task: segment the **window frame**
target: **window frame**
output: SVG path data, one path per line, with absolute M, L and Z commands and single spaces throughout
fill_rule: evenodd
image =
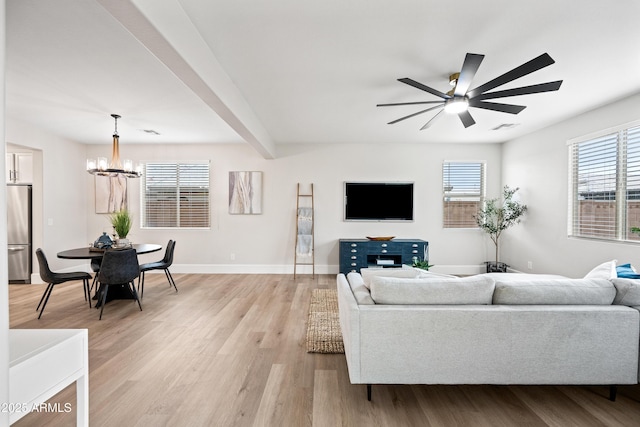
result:
M 140 229 L 211 229 L 211 190 L 212 186 L 211 179 L 211 160 L 195 160 L 193 161 L 148 161 L 143 164 L 143 175 L 140 181 Z M 173 175 L 169 173 L 164 176 L 168 181 L 168 185 L 164 186 L 165 189 L 175 189 L 175 205 L 174 210 L 175 220 L 174 225 L 149 225 L 148 213 L 150 198 L 146 188 L 150 186 L 148 180 L 150 176 L 149 169 L 150 165 L 167 168 L 170 172 L 173 167 L 175 173 Z M 184 226 L 180 225 L 183 221 L 182 216 L 190 206 L 204 203 L 204 206 L 194 209 L 202 214 L 185 221 L 201 222 L 205 225 L 198 226 L 188 225 Z M 187 179 L 194 180 L 193 176 L 188 176 L 189 172 L 193 173 L 197 168 L 189 170 L 189 166 L 206 165 L 206 176 L 196 176 L 195 184 L 190 187 L 186 185 L 181 185 L 181 176 L 183 181 Z M 206 189 L 206 196 L 198 197 L 199 191 L 192 191 L 194 189 Z M 187 205 L 184 204 L 185 196 L 194 195 L 193 201 L 187 197 Z M 161 214 L 157 214 L 158 222 L 162 221 Z M 163 178 L 156 175 L 157 179 Z M 181 190 L 191 188 L 192 190 Z M 181 169 L 185 170 L 181 174 Z
M 447 230 L 458 229 L 477 229 L 479 228 L 475 219 L 468 218 L 458 226 L 452 225 L 453 220 L 448 219 L 449 215 L 446 215 L 447 207 L 447 203 L 451 202 L 450 198 L 460 199 L 461 202 L 466 200 L 475 202 L 476 206 L 473 213 L 477 212 L 484 204 L 486 198 L 487 160 L 444 160 L 442 164 L 442 227 Z M 451 182 L 451 176 L 447 181 L 446 175 L 451 173 L 451 165 L 457 168 L 463 168 L 471 166 L 479 167 L 479 188 L 475 191 L 466 191 L 459 193 L 447 190 L 448 186 Z M 448 166 L 450 171 L 445 171 Z M 455 179 L 463 179 L 460 176 Z M 464 189 L 469 190 L 470 186 Z
M 571 238 L 634 244 L 640 243 L 640 237 L 630 232 L 631 227 L 640 225 L 640 219 L 633 220 L 629 212 L 631 207 L 630 203 L 636 202 L 637 209 L 640 209 L 640 181 L 640 119 L 613 127 L 568 140 L 568 195 L 567 218 L 567 236 Z M 615 146 L 615 163 L 607 162 L 604 158 L 605 148 L 601 148 L 602 157 L 599 165 L 593 162 L 589 165 L 594 168 L 600 166 L 602 178 L 586 180 L 580 174 L 579 160 L 581 147 L 585 147 L 585 153 L 591 143 L 595 153 L 598 143 L 604 144 L 608 137 Z M 585 201 L 592 201 L 591 210 L 597 210 L 598 202 L 609 202 L 608 208 L 604 203 L 600 204 L 599 209 L 614 210 L 613 215 L 608 215 L 608 222 L 600 222 L 597 214 L 593 214 L 593 226 L 589 227 L 587 219 L 581 213 L 581 202 Z M 586 192 L 580 189 L 581 183 L 596 188 L 600 187 L 600 191 L 594 190 L 584 199 Z M 630 190 L 634 191 L 635 197 L 630 197 Z M 581 227 L 592 232 L 581 231 Z M 609 158 L 614 156 L 609 154 Z

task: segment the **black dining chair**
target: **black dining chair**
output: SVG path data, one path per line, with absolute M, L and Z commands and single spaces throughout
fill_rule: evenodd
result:
M 100 267 L 97 280 L 99 284 L 98 296 L 101 306 L 100 315 L 99 319 L 101 320 L 103 311 L 110 286 L 119 286 L 124 287 L 126 291 L 130 292 L 133 297 L 138 303 L 140 310 L 142 311 L 141 303 L 135 288 L 134 280 L 140 275 L 139 264 L 137 254 L 135 249 L 116 250 L 105 250 Z
M 89 280 L 91 279 L 91 275 L 86 272 L 71 272 L 61 273 L 51 271 L 46 257 L 42 249 L 38 248 L 36 252 L 39 265 L 39 273 L 42 280 L 48 285 L 35 311 L 41 310 L 38 317 L 39 320 L 55 285 L 71 281 L 82 280 L 85 299 L 89 301 L 89 305 L 91 308 L 91 299 L 89 293 Z
M 138 284 L 138 288 L 141 297 L 143 297 L 145 273 L 146 271 L 155 270 L 164 270 L 166 276 L 169 282 L 169 286 L 173 286 L 177 292 L 178 290 L 174 280 L 168 268 L 172 265 L 175 245 L 175 240 L 169 240 L 163 260 L 144 264 L 140 265 L 140 278 Z

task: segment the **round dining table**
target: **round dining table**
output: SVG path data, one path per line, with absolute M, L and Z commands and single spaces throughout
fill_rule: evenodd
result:
M 96 250 L 87 246 L 87 247 L 78 248 L 65 250 L 58 253 L 56 257 L 63 259 L 102 259 L 104 252 L 103 250 Z M 143 243 L 141 244 L 133 244 L 132 246 L 136 251 L 138 255 L 160 251 L 163 247 L 158 244 L 153 244 Z
M 88 259 L 101 261 L 105 251 L 103 250 L 97 250 L 87 246 L 87 247 L 78 248 L 65 250 L 57 253 L 57 257 L 63 259 Z M 133 299 L 134 297 L 128 289 L 128 287 L 122 286 L 118 287 L 110 287 L 107 296 L 106 303 L 114 299 Z M 132 244 L 138 255 L 160 251 L 163 246 L 156 244 L 151 244 L 143 243 L 141 244 Z M 99 296 L 102 291 L 102 285 L 97 289 L 93 299 L 99 300 L 94 307 L 99 308 L 101 300 Z M 94 279 L 94 284 L 96 279 L 99 272 L 96 271 Z

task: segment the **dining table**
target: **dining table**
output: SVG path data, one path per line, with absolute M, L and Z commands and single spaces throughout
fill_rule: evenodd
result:
M 57 253 L 57 257 L 63 259 L 81 259 L 101 261 L 105 251 L 88 246 L 64 250 Z M 116 299 L 135 299 L 129 290 L 128 286 L 122 286 L 110 286 L 107 296 L 106 302 Z M 161 250 L 162 246 L 158 244 L 144 243 L 132 244 L 131 247 L 135 249 L 138 255 L 156 252 Z M 101 287 L 98 287 L 92 299 L 97 299 L 96 308 L 100 307 L 100 301 Z M 117 250 L 120 248 L 115 248 L 107 250 Z M 95 274 L 96 276 L 100 273 L 96 270 Z
M 98 250 L 95 248 L 87 246 L 88 247 L 84 247 L 65 250 L 57 253 L 57 257 L 63 259 L 102 259 L 105 250 Z M 139 244 L 132 244 L 132 246 L 136 251 L 138 255 L 160 251 L 163 247 L 158 244 L 143 243 Z

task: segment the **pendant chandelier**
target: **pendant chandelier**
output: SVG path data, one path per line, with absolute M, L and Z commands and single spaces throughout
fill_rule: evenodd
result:
M 117 130 L 117 120 L 122 116 L 115 114 L 111 114 L 115 122 L 115 130 L 113 136 L 112 155 L 111 162 L 107 163 L 107 157 L 99 157 L 97 159 L 87 159 L 86 171 L 93 175 L 114 177 L 117 176 L 123 176 L 127 178 L 139 178 L 142 174 L 142 165 L 138 164 L 134 169 L 132 160 L 125 159 L 121 164 L 119 152 L 119 136 Z

